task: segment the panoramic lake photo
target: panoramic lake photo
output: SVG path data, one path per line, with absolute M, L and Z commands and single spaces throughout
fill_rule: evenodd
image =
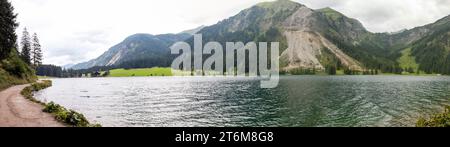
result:
M 303 138 L 299 134 L 309 134 L 306 129 L 321 134 L 318 128 L 343 128 L 332 132 L 346 132 L 352 128 L 450 128 L 450 1 L 442 0 L 197 0 L 0 0 L 0 128 L 75 128 L 87 128 L 84 138 L 93 138 L 115 134 L 99 129 L 110 128 L 138 128 L 156 142 L 180 144 L 271 144 L 295 142 Z M 53 131 L 35 130 L 34 132 L 48 132 L 61 137 L 72 131 Z M 382 132 L 393 137 L 404 135 Z M 118 133 L 130 137 L 137 133 Z M 87 133 L 92 129 L 104 134 Z M 329 136 L 346 136 L 334 134 Z

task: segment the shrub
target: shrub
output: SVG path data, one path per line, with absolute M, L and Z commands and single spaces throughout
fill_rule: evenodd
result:
M 19 57 L 15 51 L 12 51 L 7 59 L 1 60 L 1 68 L 8 72 L 9 74 L 21 79 L 27 80 L 29 82 L 34 82 L 36 79 L 35 73 L 33 69 L 21 59 Z
M 47 104 L 46 104 L 45 108 L 43 110 L 44 112 L 51 113 L 59 112 L 63 109 L 60 105 L 53 103 L 55 102 L 51 102 Z
M 43 80 L 42 82 L 34 83 L 30 86 L 32 86 L 34 91 L 39 91 L 41 90 L 52 86 L 52 81 L 48 80 Z
M 71 126 L 78 127 L 101 127 L 101 125 L 97 124 L 90 124 L 88 120 L 86 119 L 84 115 L 73 110 L 68 110 L 60 105 L 53 103 L 55 102 L 51 102 L 47 104 L 46 104 L 44 109 L 43 111 L 45 112 L 54 114 L 56 119 Z
M 16 76 L 11 74 L 7 71 L 2 68 L 3 65 L 0 62 L 0 90 L 3 90 L 13 85 L 18 85 L 25 84 L 31 82 L 28 79 L 20 78 Z
M 68 116 L 67 111 L 56 111 L 58 112 L 53 112 L 53 114 L 54 114 L 56 119 L 59 121 L 64 122 L 66 119 L 67 121 Z
M 28 65 L 20 60 L 21 59 L 14 59 L 7 63 L 10 63 L 5 65 L 7 66 L 4 66 L 5 70 L 14 75 L 18 77 L 23 77 L 23 74 L 28 72 Z
M 85 115 L 76 112 L 72 110 L 69 110 L 67 114 L 67 118 L 66 118 L 65 122 L 71 125 L 79 127 L 88 127 L 90 123 L 88 121 L 84 116 Z
M 450 106 L 446 106 L 444 113 L 438 114 L 436 114 L 431 117 L 427 120 L 428 119 L 421 118 L 419 119 L 416 125 L 418 127 L 450 127 Z

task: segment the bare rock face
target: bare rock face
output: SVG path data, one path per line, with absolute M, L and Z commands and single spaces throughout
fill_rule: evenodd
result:
M 320 62 L 317 57 L 321 54 L 321 49 L 323 45 L 319 37 L 313 33 L 301 31 L 287 31 L 283 34 L 287 37 L 288 47 L 281 55 L 281 59 L 289 62 L 288 66 L 283 70 L 289 70 L 297 68 L 309 68 L 324 69 L 324 66 Z
M 306 31 L 312 31 L 312 29 L 316 23 L 313 23 L 317 20 L 312 16 L 315 15 L 313 10 L 306 7 L 300 7 L 298 10 L 289 17 L 282 23 L 282 27 L 286 30 Z
M 303 6 L 299 8 L 289 17 L 283 22 L 281 27 L 285 30 L 284 35 L 287 40 L 288 48 L 281 55 L 280 59 L 288 63 L 287 67 L 284 67 L 283 70 L 287 71 L 298 68 L 312 68 L 320 70 L 326 69 L 324 65 L 320 62 L 319 58 L 322 54 L 322 50 L 327 50 L 335 56 L 343 65 L 356 70 L 362 70 L 363 68 L 359 62 L 347 55 L 333 43 L 320 34 L 321 31 L 330 27 L 326 21 L 321 17 L 321 13 Z M 344 28 L 351 28 L 353 27 L 351 23 L 343 21 Z M 348 31 L 348 33 L 356 34 L 355 31 Z
M 333 54 L 343 65 L 350 68 L 354 70 L 362 70 L 361 64 L 341 51 L 338 47 L 320 35 L 320 34 L 308 31 L 287 31 L 283 34 L 285 34 L 288 44 L 288 49 L 284 51 L 281 55 L 280 59 L 288 62 L 288 66 L 283 68 L 283 70 L 287 71 L 298 68 L 312 68 L 322 70 L 326 67 L 319 61 L 318 57 L 322 55 L 322 50 L 327 50 Z

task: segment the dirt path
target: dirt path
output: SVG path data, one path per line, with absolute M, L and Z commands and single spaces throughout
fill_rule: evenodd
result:
M 39 104 L 30 101 L 24 98 L 20 93 L 27 85 L 17 85 L 19 86 L 14 86 L 5 90 L 0 92 L 0 127 L 65 127 L 61 123 L 57 122 L 52 115 L 41 111 L 44 107 Z

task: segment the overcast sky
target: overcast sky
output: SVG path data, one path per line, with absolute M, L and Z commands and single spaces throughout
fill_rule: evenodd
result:
M 98 57 L 110 47 L 118 43 L 128 36 L 137 33 L 148 33 L 153 34 L 174 33 L 204 25 L 211 25 L 236 14 L 241 10 L 249 7 L 259 2 L 271 0 L 10 0 L 14 5 L 16 13 L 19 13 L 18 20 L 20 24 L 18 31 L 19 36 L 25 26 L 31 33 L 38 32 L 44 51 L 44 64 L 51 64 L 62 65 L 86 61 Z M 391 32 L 423 25 L 433 22 L 450 14 L 450 0 L 294 0 L 315 9 L 326 7 L 331 7 L 350 17 L 360 20 L 369 31 L 376 32 Z

